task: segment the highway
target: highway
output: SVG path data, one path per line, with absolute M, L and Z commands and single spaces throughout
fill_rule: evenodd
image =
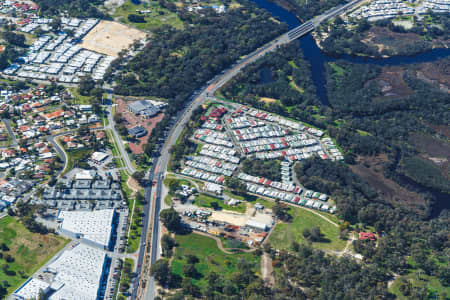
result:
M 313 30 L 324 21 L 336 16 L 352 8 L 364 0 L 355 0 L 344 5 L 338 6 L 311 20 L 306 22 L 275 39 L 236 62 L 232 67 L 223 71 L 220 75 L 215 77 L 197 93 L 192 96 L 186 106 L 176 116 L 177 121 L 172 127 L 169 134 L 160 150 L 160 156 L 154 160 L 154 164 L 149 172 L 148 177 L 150 181 L 156 179 L 156 192 L 152 193 L 152 187 L 146 187 L 145 192 L 145 198 L 148 202 L 146 213 L 144 220 L 144 227 L 139 252 L 138 267 L 136 281 L 133 286 L 133 290 L 131 299 L 138 299 L 153 300 L 156 295 L 156 285 L 152 277 L 150 277 L 145 287 L 142 286 L 142 281 L 148 278 L 138 278 L 146 275 L 142 273 L 143 264 L 152 265 L 159 257 L 159 214 L 161 206 L 162 183 L 170 157 L 169 150 L 176 142 L 186 124 L 191 118 L 193 111 L 207 100 L 219 89 L 235 76 L 245 67 L 266 54 L 276 49 L 281 45 L 289 43 L 298 38 L 307 34 Z M 153 211 L 150 256 L 150 261 L 145 261 L 146 241 L 149 219 L 152 215 Z

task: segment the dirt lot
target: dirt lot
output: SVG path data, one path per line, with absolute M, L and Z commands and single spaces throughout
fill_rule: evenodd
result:
M 147 129 L 148 132 L 146 136 L 139 138 L 140 143 L 129 143 L 130 148 L 134 154 L 138 154 L 143 153 L 143 146 L 146 142 L 151 132 L 156 125 L 156 124 L 160 122 L 165 114 L 161 113 L 152 118 L 144 120 L 127 110 L 127 105 L 132 102 L 122 100 L 121 98 L 116 100 L 117 105 L 116 110 L 117 113 L 121 113 L 122 117 L 126 120 L 125 125 L 128 129 L 134 127 L 138 125 L 142 126 Z
M 423 207 L 425 204 L 425 199 L 419 194 L 409 191 L 390 179 L 384 177 L 382 170 L 382 165 L 386 162 L 387 158 L 382 155 L 375 157 L 360 157 L 358 160 L 360 164 L 350 166 L 353 172 L 360 176 L 365 180 L 380 193 L 384 199 L 396 206 L 401 206 L 409 208 L 420 214 L 423 214 Z
M 248 219 L 248 216 L 244 214 L 241 214 L 218 211 L 212 211 L 212 214 L 211 219 L 216 221 L 223 222 L 239 226 L 245 226 L 246 223 Z
M 117 57 L 120 51 L 127 48 L 137 39 L 143 39 L 146 37 L 146 33 L 119 23 L 111 21 L 105 21 L 103 20 L 92 29 L 85 37 L 82 42 L 81 47 L 89 50 L 108 55 Z
M 277 100 L 273 98 L 265 97 L 261 97 L 260 100 L 261 101 L 265 103 L 271 104 L 269 103 L 275 103 Z
M 387 67 L 382 69 L 383 70 L 376 80 L 379 85 L 381 86 L 384 97 L 402 97 L 411 95 L 412 91 L 407 85 L 403 79 L 403 71 L 401 67 Z

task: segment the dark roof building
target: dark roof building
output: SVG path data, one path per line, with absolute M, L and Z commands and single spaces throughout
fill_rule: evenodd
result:
M 141 126 L 135 126 L 135 127 L 128 129 L 128 133 L 133 137 L 135 138 L 139 138 L 144 136 L 147 134 L 147 130 L 143 127 Z

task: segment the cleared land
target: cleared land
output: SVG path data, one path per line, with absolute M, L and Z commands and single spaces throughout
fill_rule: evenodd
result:
M 25 226 L 12 217 L 8 216 L 0 219 L 0 242 L 6 244 L 9 249 L 8 251 L 2 251 L 4 257 L 0 259 L 0 265 L 8 264 L 9 268 L 10 276 L 6 274 L 3 268 L 0 269 L 0 282 L 8 281 L 9 286 L 7 289 L 9 294 L 15 290 L 30 276 L 35 272 L 61 249 L 68 243 L 68 240 L 52 234 L 43 235 L 35 233 L 31 233 Z M 14 258 L 14 262 L 8 263 L 5 259 L 8 254 Z
M 137 126 L 142 126 L 147 130 L 147 134 L 145 136 L 138 138 L 136 142 L 129 142 L 128 144 L 133 154 L 143 154 L 143 147 L 152 131 L 156 126 L 164 117 L 164 113 L 160 113 L 153 117 L 145 120 L 131 112 L 127 109 L 127 105 L 132 102 L 125 101 L 121 99 L 116 99 L 117 105 L 116 112 L 121 114 L 121 115 L 125 120 L 125 125 L 128 129 Z
M 230 206 L 225 204 L 223 200 L 204 194 L 200 194 L 194 199 L 194 204 L 201 207 L 216 208 L 216 207 L 220 210 L 225 210 L 237 212 L 241 213 L 245 213 L 246 209 L 246 207 L 245 203 L 241 203 L 235 206 Z
M 187 264 L 185 257 L 190 254 L 196 256 L 200 261 L 194 265 L 201 275 L 199 278 L 193 279 L 193 283 L 203 289 L 207 284 L 206 275 L 213 271 L 224 276 L 226 279 L 230 279 L 233 273 L 237 271 L 237 265 L 241 259 L 251 262 L 255 266 L 255 270 L 259 269 L 260 262 L 260 258 L 250 253 L 241 253 L 227 254 L 223 252 L 217 247 L 217 243 L 215 239 L 193 233 L 186 235 L 177 235 L 176 238 L 177 245 L 175 255 L 171 265 L 173 273 L 183 277 L 183 265 Z
M 277 100 L 273 98 L 265 97 L 260 97 L 260 101 L 261 101 L 267 104 L 273 103 L 277 102 Z
M 319 227 L 323 236 L 321 242 L 313 242 L 311 246 L 324 250 L 329 250 L 338 251 L 344 249 L 347 242 L 338 238 L 339 232 L 338 228 L 329 222 L 309 211 L 301 208 L 294 208 L 294 218 L 291 223 L 278 223 L 269 238 L 271 245 L 277 249 L 290 250 L 292 242 L 307 243 L 307 241 L 302 234 L 305 229 L 311 229 L 316 226 Z
M 120 23 L 111 21 L 106 21 L 102 20 L 86 35 L 82 42 L 81 47 L 89 50 L 108 55 L 117 57 L 119 52 L 124 49 L 126 49 L 132 44 L 134 40 L 140 40 L 146 38 L 146 33 L 134 28 L 129 27 Z

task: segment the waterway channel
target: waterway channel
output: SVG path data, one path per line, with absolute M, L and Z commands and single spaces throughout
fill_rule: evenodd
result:
M 329 105 L 326 88 L 325 65 L 326 63 L 338 60 L 343 60 L 354 63 L 373 64 L 386 66 L 390 66 L 428 62 L 450 56 L 450 49 L 434 49 L 428 52 L 412 56 L 397 56 L 386 58 L 371 58 L 345 55 L 338 57 L 331 57 L 324 54 L 317 45 L 315 41 L 310 34 L 299 39 L 299 46 L 302 50 L 306 59 L 308 60 L 312 68 L 312 78 L 317 90 L 317 95 L 322 104 Z M 289 26 L 289 29 L 295 28 L 301 24 L 295 14 L 269 0 L 251 0 L 261 8 L 268 10 L 272 15 Z
M 309 34 L 299 39 L 298 43 L 303 52 L 305 57 L 311 65 L 312 69 L 312 78 L 317 90 L 317 95 L 322 104 L 329 105 L 326 86 L 325 65 L 326 63 L 338 60 L 344 60 L 353 63 L 368 64 L 372 64 L 384 66 L 392 66 L 428 62 L 450 56 L 450 49 L 441 48 L 432 50 L 424 53 L 412 56 L 397 56 L 386 58 L 371 58 L 345 55 L 338 57 L 332 57 L 328 56 L 322 52 L 311 35 Z M 280 6 L 268 0 L 251 0 L 261 8 L 268 10 L 273 16 L 289 25 L 289 29 L 295 28 L 301 24 L 295 14 Z M 441 193 L 433 193 L 437 200 L 434 205 L 430 217 L 432 218 L 437 217 L 442 211 L 446 209 L 450 210 L 450 197 Z M 267 81 L 270 75 L 262 71 L 261 78 Z

